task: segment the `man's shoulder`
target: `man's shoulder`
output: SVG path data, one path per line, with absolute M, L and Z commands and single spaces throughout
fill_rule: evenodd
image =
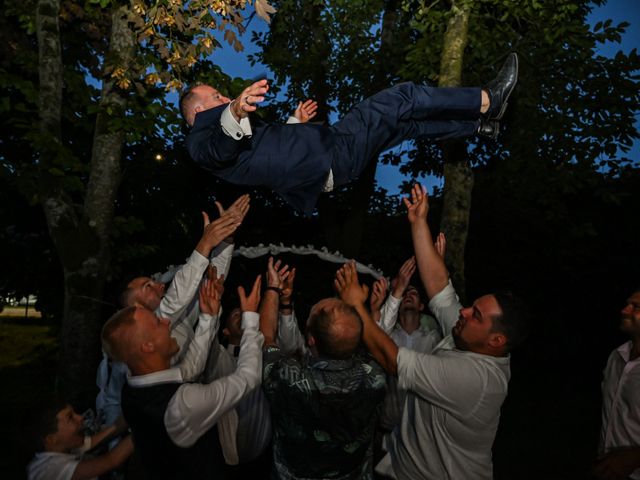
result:
M 27 475 L 29 480 L 55 480 L 70 479 L 76 467 L 80 461 L 77 455 L 67 453 L 49 452 L 38 452 L 27 466 Z
M 291 370 L 302 371 L 305 367 L 306 363 L 301 353 L 297 352 L 290 354 L 283 353 L 279 346 L 272 345 L 265 348 L 263 352 L 263 368 L 266 372 L 270 373 L 281 370 Z

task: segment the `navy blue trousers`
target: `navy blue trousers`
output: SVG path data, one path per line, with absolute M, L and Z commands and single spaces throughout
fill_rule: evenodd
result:
M 386 89 L 366 99 L 357 105 L 338 122 L 331 127 L 336 135 L 336 142 L 332 167 L 335 187 L 346 184 L 358 177 L 368 162 L 385 150 L 399 144 L 405 140 L 418 139 L 441 140 L 445 139 L 467 137 L 475 134 L 479 124 L 481 100 L 481 88 L 437 88 L 406 82 Z

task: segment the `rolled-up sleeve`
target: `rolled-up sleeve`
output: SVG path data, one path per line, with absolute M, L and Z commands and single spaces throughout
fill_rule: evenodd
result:
M 441 327 L 442 331 L 442 336 L 446 337 L 458 320 L 462 305 L 459 300 L 458 296 L 450 280 L 448 284 L 439 292 L 430 299 L 429 304 L 429 309 L 433 312 Z

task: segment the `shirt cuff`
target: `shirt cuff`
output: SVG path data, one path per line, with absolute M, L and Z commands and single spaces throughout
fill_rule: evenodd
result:
M 287 121 L 286 123 L 289 124 L 297 124 L 302 122 L 297 118 L 294 116 L 290 116 Z
M 332 169 L 330 169 L 324 181 L 322 189 L 323 192 L 326 193 L 332 192 L 334 189 L 334 179 Z
M 207 313 L 205 313 L 201 311 L 199 315 L 199 324 L 203 324 L 204 323 L 208 325 L 209 325 L 214 317 L 214 316 L 211 315 Z
M 242 320 L 241 325 L 243 330 L 250 329 L 257 330 L 259 325 L 259 314 L 256 312 L 242 312 Z
M 390 307 L 394 307 L 398 305 L 399 305 L 402 300 L 401 298 L 399 299 L 397 298 L 392 294 L 391 293 L 387 299 L 387 301 Z
M 240 123 L 236 120 L 231 112 L 231 103 L 223 112 L 220 120 L 222 129 L 225 134 L 236 140 L 240 140 L 245 136 L 251 136 L 252 132 L 249 120 L 247 117 L 240 119 Z

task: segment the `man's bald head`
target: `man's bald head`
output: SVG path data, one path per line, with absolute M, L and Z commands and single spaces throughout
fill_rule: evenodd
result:
M 183 92 L 180 98 L 179 105 L 181 113 L 186 122 L 189 126 L 193 126 L 195 120 L 195 116 L 198 112 L 207 110 L 222 105 L 230 103 L 231 99 L 223 95 L 216 88 L 203 84 L 197 84 L 189 87 Z
M 319 301 L 312 309 L 307 324 L 307 332 L 319 354 L 326 357 L 336 359 L 349 359 L 361 344 L 363 327 L 362 321 L 355 309 L 337 298 L 329 298 Z

